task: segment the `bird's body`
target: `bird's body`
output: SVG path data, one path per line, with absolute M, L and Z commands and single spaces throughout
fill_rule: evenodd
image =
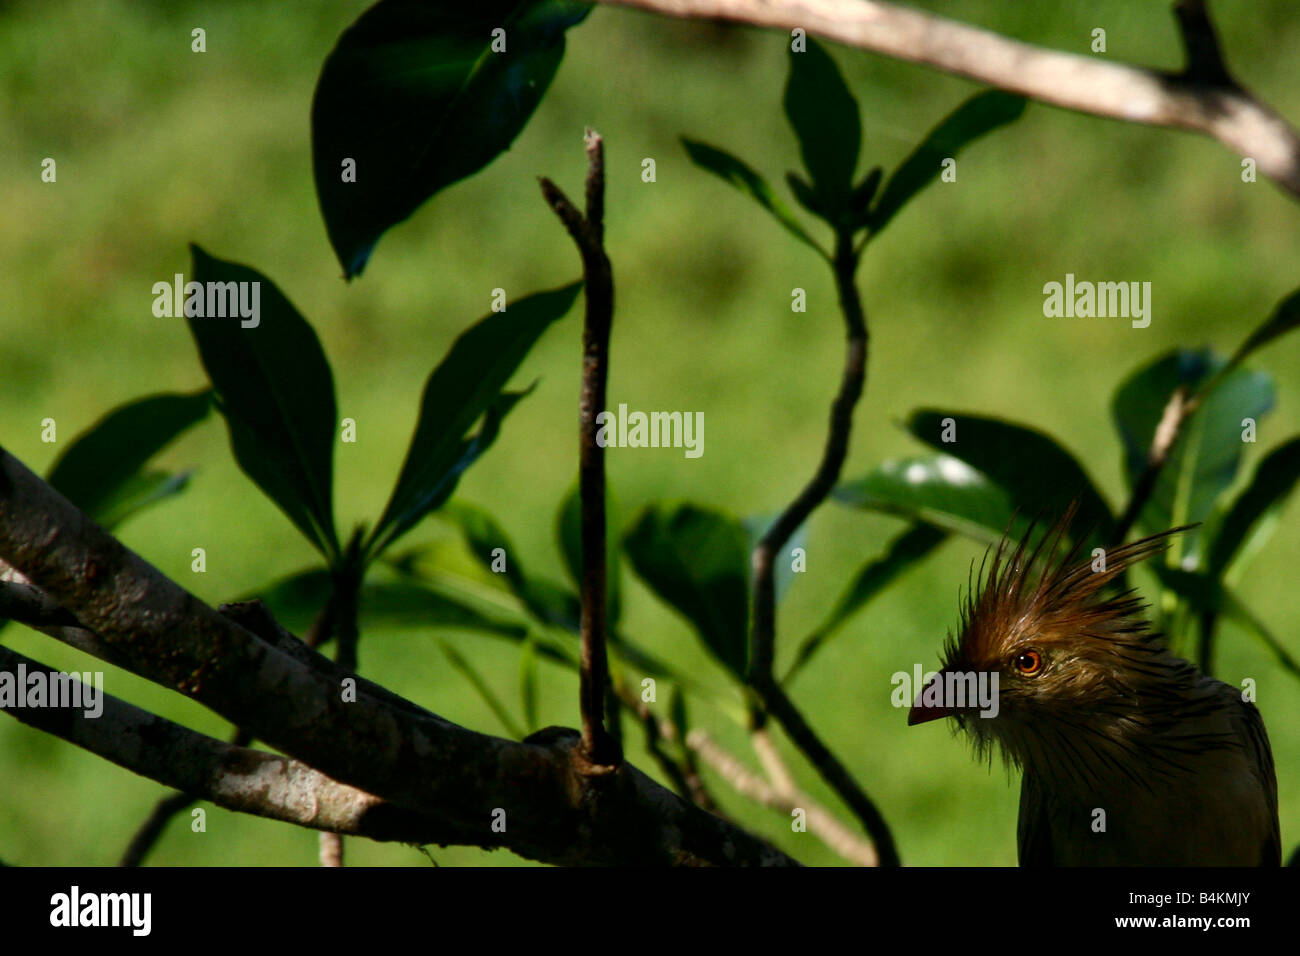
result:
M 999 678 L 999 707 L 991 718 L 967 708 L 914 706 L 909 723 L 952 715 L 984 754 L 996 743 L 1007 760 L 1023 770 L 1018 836 L 1020 865 L 1197 865 L 1242 866 L 1276 865 L 1281 861 L 1276 782 L 1270 747 L 1259 711 L 1235 688 L 1201 674 L 1147 629 L 1139 602 L 1128 594 L 1108 595 L 1104 589 L 1130 565 L 1163 548 L 1163 534 L 1113 550 L 1104 561 L 1071 565 L 1073 551 L 1058 563 L 1052 561 L 1071 514 L 1029 554 L 1024 543 L 1012 553 L 1000 545 L 979 591 L 966 602 L 961 638 L 948 644 L 944 672 L 996 672 Z M 1035 571 L 1047 539 L 1045 566 Z

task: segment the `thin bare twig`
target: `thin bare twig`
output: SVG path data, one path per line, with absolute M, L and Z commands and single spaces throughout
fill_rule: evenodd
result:
M 1154 491 L 1160 475 L 1185 423 L 1200 404 L 1198 397 L 1190 397 L 1186 386 L 1180 386 L 1170 396 L 1154 433 L 1145 464 L 1134 483 L 1129 501 L 1111 536 L 1112 548 L 1122 545 Z
M 606 648 L 607 633 L 605 464 L 604 451 L 597 441 L 596 417 L 605 407 L 613 301 L 612 267 L 603 247 L 603 208 L 604 176 L 602 139 L 594 130 L 586 130 L 585 142 L 589 168 L 586 183 L 586 215 L 581 214 L 550 179 L 540 179 L 543 195 L 569 231 L 580 252 L 583 264 L 586 305 L 583 338 L 582 381 L 579 404 L 579 484 L 582 540 L 580 696 L 583 752 L 594 767 L 616 767 L 622 760 L 621 746 L 604 724 L 605 685 L 609 681 Z
M 997 87 L 1058 107 L 1134 123 L 1186 130 L 1207 135 L 1241 156 L 1255 159 L 1258 170 L 1292 195 L 1300 198 L 1300 134 L 1281 116 L 1241 87 L 1206 81 L 1215 74 L 1203 72 L 1211 62 L 1201 33 L 1183 41 L 1192 55 L 1191 69 L 1182 73 L 1170 73 L 1083 55 L 1045 49 L 933 14 L 873 0 L 595 0 L 604 4 L 636 8 L 667 16 L 725 20 L 784 30 L 799 28 L 831 40 Z M 1188 23 L 1180 13 L 1180 24 L 1186 32 Z M 1199 24 L 1194 9 L 1191 23 Z
M 805 814 L 809 830 L 834 852 L 845 859 L 862 866 L 877 866 L 878 859 L 875 849 L 852 832 L 832 814 L 806 794 L 798 790 L 787 776 L 785 782 L 766 781 L 755 774 L 730 753 L 718 745 L 703 729 L 690 730 L 686 744 L 701 757 L 740 794 L 765 806 L 789 814 L 801 809 Z
M 855 279 L 859 255 L 853 248 L 851 233 L 839 234 L 833 264 L 839 298 L 846 325 L 846 357 L 840 388 L 831 406 L 829 428 L 822 459 L 812 479 L 760 539 L 753 552 L 754 592 L 750 642 L 749 682 L 767 712 L 778 719 L 794 743 L 856 815 L 876 844 L 881 865 L 895 866 L 900 862 L 890 829 L 877 807 L 814 731 L 774 677 L 775 635 L 775 558 L 801 524 L 824 502 L 838 481 L 848 449 L 854 409 L 864 389 L 869 341 L 865 316 Z M 753 729 L 762 729 L 765 713 L 755 712 Z

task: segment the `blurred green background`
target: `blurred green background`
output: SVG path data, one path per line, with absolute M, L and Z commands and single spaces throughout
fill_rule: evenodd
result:
M 687 498 L 745 515 L 774 512 L 794 495 L 814 467 L 841 364 L 842 330 L 828 269 L 748 200 L 689 163 L 677 137 L 700 138 L 740 155 L 776 184 L 799 158 L 780 106 L 787 68 L 785 36 L 599 8 L 576 30 L 552 90 L 512 149 L 477 176 L 448 190 L 382 238 L 363 279 L 345 285 L 319 216 L 311 176 L 309 109 L 316 75 L 335 38 L 368 5 L 363 1 L 19 0 L 0 8 L 0 442 L 40 473 L 71 439 L 111 407 L 156 391 L 195 390 L 206 382 L 184 322 L 153 317 L 151 284 L 189 270 L 188 242 L 265 272 L 315 325 L 335 370 L 340 415 L 357 419 L 359 442 L 336 447 L 337 513 L 341 528 L 379 515 L 406 450 L 424 378 L 461 329 L 487 312 L 493 287 L 514 297 L 575 278 L 578 257 L 535 185 L 542 173 L 577 191 L 584 171 L 582 128 L 594 125 L 607 139 L 607 242 L 618 282 L 610 406 L 705 411 L 705 455 L 693 461 L 672 448 L 611 451 L 608 465 L 625 520 L 652 499 Z M 958 183 L 931 185 L 870 249 L 859 277 L 873 335 L 869 379 L 844 477 L 921 447 L 896 424 L 919 405 L 1005 416 L 1053 433 L 1080 458 L 1114 507 L 1125 497 L 1108 399 L 1127 373 L 1179 344 L 1231 350 L 1300 279 L 1295 257 L 1300 208 L 1268 183 L 1242 184 L 1238 157 L 1205 139 L 1030 106 L 1022 120 L 976 144 L 959 161 Z M 907 865 L 1014 864 L 1018 781 L 934 724 L 910 728 L 889 702 L 891 673 L 935 664 L 977 544 L 953 540 L 854 620 L 794 682 L 793 697 L 885 813 Z M 168 450 L 159 463 L 196 472 L 188 493 L 124 524 L 123 541 L 210 603 L 233 599 L 313 562 L 314 552 L 232 462 L 223 425 L 214 416 Z M 164 788 L 6 718 L 0 718 L 0 859 L 23 864 L 113 864 Z M 457 493 L 497 515 L 531 570 L 561 579 L 552 515 L 575 475 L 579 323 L 578 310 L 550 330 L 518 378 L 541 381 Z M 1107 29 L 1108 58 L 1177 69 L 1182 53 L 1166 1 L 1014 4 L 930 0 L 916 5 L 1043 45 L 1086 53 L 1094 27 Z M 893 166 L 976 85 L 853 50 L 831 47 L 863 110 L 863 164 Z M 781 661 L 825 612 L 859 564 L 902 528 L 903 522 L 826 505 L 811 522 L 808 563 L 779 610 Z M 1221 0 L 1214 7 L 1227 57 L 1242 81 L 1285 116 L 1300 120 L 1299 23 L 1288 0 Z M 1217 675 L 1232 684 L 1253 676 L 1277 760 L 1284 853 L 1300 842 L 1300 686 L 1242 631 L 1222 624 Z M 489 709 L 448 665 L 430 631 L 365 632 L 360 661 L 365 674 L 464 726 L 502 734 Z M 206 834 L 177 818 L 149 860 L 155 864 L 310 865 L 317 859 L 316 834 L 209 807 Z M 1300 654 L 1300 510 L 1292 506 L 1239 588 L 1258 616 Z M 1149 329 L 1107 319 L 1044 319 L 1041 286 L 1070 272 L 1081 278 L 1152 281 L 1155 313 Z M 684 625 L 624 570 L 624 626 L 640 643 L 727 694 L 727 680 Z M 1275 375 L 1280 397 L 1243 469 L 1300 429 L 1300 335 L 1262 350 L 1250 363 Z M 839 862 L 812 834 L 792 834 L 786 816 L 750 804 L 705 772 L 726 811 L 810 865 Z M 230 728 L 199 705 L 112 669 L 105 690 L 220 737 Z M 478 634 L 449 637 L 517 710 L 517 648 Z M 5 643 L 58 669 L 103 669 L 103 665 L 16 625 L 4 631 Z M 544 665 L 541 723 L 576 724 L 576 676 Z M 741 730 L 702 700 L 691 700 L 694 720 L 756 767 Z M 350 863 L 428 865 L 415 848 L 349 840 Z M 515 865 L 511 853 L 432 848 L 439 864 Z M 848 813 L 779 737 L 802 786 L 848 820 Z M 410 536 L 456 556 L 459 542 L 450 526 L 430 519 Z M 658 774 L 630 725 L 630 760 Z M 57 419 L 59 445 L 40 442 L 44 417 Z M 191 548 L 207 549 L 207 574 L 190 572 Z M 808 313 L 790 312 L 793 287 L 808 290 Z M 40 161 L 57 159 L 58 183 L 40 182 Z M 190 29 L 207 30 L 207 53 L 190 52 Z M 657 183 L 640 181 L 642 158 L 657 160 Z

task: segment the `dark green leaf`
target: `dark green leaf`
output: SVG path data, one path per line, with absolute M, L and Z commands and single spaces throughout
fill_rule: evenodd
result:
M 255 324 L 248 327 L 238 318 L 186 317 L 228 426 L 233 452 L 242 470 L 268 495 L 319 550 L 332 560 L 339 552 L 332 510 L 332 461 L 336 423 L 334 386 L 329 364 L 313 329 L 271 280 L 249 267 L 217 259 L 192 244 L 194 281 L 201 283 L 257 283 L 260 296 L 260 313 Z
M 373 532 L 368 550 L 376 555 L 449 496 L 460 473 L 495 436 L 496 424 L 490 414 L 478 439 L 467 442 L 463 436 L 473 423 L 496 402 L 496 421 L 513 405 L 514 398 L 503 401 L 499 394 L 543 332 L 571 309 L 582 283 L 575 283 L 557 290 L 533 294 L 508 305 L 507 311 L 489 314 L 463 333 L 431 374 L 424 389 L 419 420 L 400 475 L 384 513 Z
M 678 611 L 692 624 L 708 650 L 738 678 L 745 678 L 748 654 L 748 588 L 749 566 L 744 528 L 734 517 L 688 504 L 656 504 L 647 507 L 626 535 L 623 544 L 635 571 L 660 598 Z
M 1213 391 L 1203 393 L 1201 406 L 1186 421 L 1166 460 L 1153 492 L 1138 519 L 1144 528 L 1152 533 L 1172 526 L 1206 521 L 1220 496 L 1234 483 L 1244 447 L 1241 438 L 1243 418 L 1259 419 L 1271 409 L 1274 400 L 1271 379 L 1265 374 L 1239 368 L 1222 375 Z M 1144 470 L 1152 440 L 1170 396 L 1182 385 L 1194 392 L 1223 368 L 1224 361 L 1209 351 L 1180 349 L 1169 353 L 1133 374 L 1118 389 L 1112 401 L 1112 415 L 1123 444 L 1125 471 L 1130 489 Z M 1197 528 L 1183 536 L 1184 555 L 1198 555 L 1202 533 Z
M 783 680 L 788 681 L 844 623 L 897 579 L 901 574 L 931 553 L 947 536 L 946 531 L 924 524 L 914 524 L 891 542 L 885 554 L 871 559 L 859 571 L 822 624 L 804 640 L 794 661 Z
M 807 210 L 818 217 L 827 218 L 827 212 L 813 188 L 808 182 L 793 172 L 786 172 L 786 181 L 797 201 Z
M 158 502 L 179 494 L 187 487 L 190 477 L 190 472 L 177 473 L 145 471 L 134 475 L 118 486 L 112 495 L 102 500 L 97 520 L 106 530 L 111 530 L 132 515 Z
M 1272 315 L 1247 338 L 1233 355 L 1229 363 L 1229 367 L 1235 367 L 1257 349 L 1288 332 L 1300 326 L 1300 290 L 1299 288 L 1277 305 Z
M 514 740 L 522 740 L 527 732 L 516 724 L 483 677 L 478 672 L 450 643 L 443 639 L 439 639 L 439 645 L 452 667 L 470 683 L 505 728 L 508 735 Z
M 669 711 L 671 720 L 677 732 L 677 742 L 679 747 L 684 750 L 684 742 L 690 730 L 688 711 L 684 692 L 680 685 L 673 684 L 670 693 Z
M 556 538 L 566 568 L 575 587 L 581 588 L 582 551 L 581 540 L 581 509 L 577 482 L 564 497 L 556 516 Z M 621 528 L 614 502 L 607 483 L 606 498 L 606 610 L 608 625 L 611 630 L 617 626 L 621 611 L 621 569 L 620 550 Z
M 461 531 L 471 551 L 485 568 L 492 570 L 496 559 L 494 553 L 498 548 L 504 552 L 505 568 L 502 573 L 510 590 L 530 614 L 539 622 L 576 632 L 579 626 L 579 605 L 576 595 L 559 585 L 527 574 L 521 559 L 506 533 L 486 510 L 456 500 L 445 509 L 445 514 Z
M 808 36 L 805 51 L 790 50 L 790 72 L 784 96 L 785 112 L 799 142 L 802 157 L 822 206 L 835 217 L 842 213 L 851 189 L 861 143 L 861 131 L 858 104 L 847 87 L 834 61 L 822 46 Z
M 330 240 L 348 279 L 361 273 L 379 236 L 440 190 L 479 171 L 510 146 L 537 106 L 563 58 L 566 30 L 584 19 L 591 6 L 566 0 L 478 0 L 471 4 L 402 0 L 380 0 L 344 32 L 322 67 L 312 106 L 312 153 L 317 192 Z M 343 182 L 343 162 L 355 160 L 355 182 Z M 494 30 L 504 30 L 505 51 L 493 52 Z
M 1077 498 L 1079 505 L 1070 536 L 1074 539 L 1086 534 L 1089 542 L 1105 543 L 1114 524 L 1110 508 L 1074 457 L 1047 435 L 1028 427 L 996 419 L 939 410 L 919 410 L 911 416 L 907 428 L 918 438 L 945 454 L 960 458 L 1006 492 L 1012 505 L 1030 519 L 1052 520 L 1064 512 L 1071 501 Z M 953 419 L 955 441 L 944 442 L 944 419 Z
M 855 230 L 869 225 L 871 212 L 870 205 L 878 190 L 883 174 L 883 168 L 878 166 L 870 170 L 855 188 L 850 199 L 850 209 L 852 216 L 852 226 Z
M 1185 600 L 1192 609 L 1198 611 L 1213 611 L 1235 622 L 1258 640 L 1275 658 L 1281 666 L 1295 676 L 1300 678 L 1300 665 L 1287 649 L 1236 595 L 1220 582 L 1201 572 L 1192 572 L 1153 563 L 1152 568 L 1163 585 Z
M 941 162 L 947 158 L 955 158 L 966 145 L 996 128 L 1016 120 L 1024 112 L 1025 102 L 1023 97 L 996 90 L 978 94 L 965 102 L 928 135 L 918 147 L 890 177 L 870 218 L 870 229 L 873 234 L 880 232 L 903 206 L 941 172 Z
M 1013 525 L 1017 504 L 1009 491 L 993 483 L 984 475 L 960 459 L 945 455 L 927 455 L 885 461 L 863 477 L 840 485 L 834 492 L 835 500 L 851 506 L 894 514 L 988 543 L 995 543 L 1009 529 L 1017 536 L 1025 531 L 1033 515 L 1020 514 Z
M 166 394 L 151 396 L 115 408 L 78 436 L 50 469 L 49 484 L 108 530 L 147 504 L 180 491 L 187 477 L 140 473 L 145 463 L 207 414 L 211 406 L 210 390 L 190 395 Z
M 825 253 L 818 244 L 802 227 L 792 212 L 776 195 L 766 181 L 741 160 L 726 152 L 703 143 L 683 138 L 682 142 L 693 162 L 702 168 L 715 174 L 751 197 L 767 210 L 792 234 L 825 257 Z
M 1300 478 L 1300 436 L 1271 451 L 1259 465 L 1250 483 L 1235 501 L 1218 527 L 1218 532 L 1209 549 L 1207 569 L 1210 576 L 1217 579 L 1226 571 L 1254 526 L 1264 515 L 1277 509 L 1291 493 Z
M 528 631 L 521 624 L 493 619 L 455 596 L 428 585 L 410 580 L 382 581 L 368 580 L 361 589 L 359 608 L 361 620 L 365 626 L 387 628 L 434 627 L 493 633 L 521 641 Z M 279 580 L 249 596 L 262 599 L 281 623 L 292 631 L 300 633 L 308 629 L 328 602 L 332 591 L 331 574 L 323 568 L 300 572 Z

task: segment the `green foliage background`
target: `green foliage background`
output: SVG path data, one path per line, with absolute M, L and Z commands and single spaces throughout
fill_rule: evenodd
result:
M 607 139 L 607 241 L 618 283 L 610 405 L 705 411 L 705 456 L 691 461 L 672 449 L 611 451 L 608 468 L 625 520 L 652 499 L 686 498 L 745 514 L 773 512 L 792 497 L 815 465 L 841 363 L 842 332 L 829 271 L 758 208 L 687 161 L 681 134 L 726 147 L 778 184 L 799 158 L 780 106 L 787 66 L 784 36 L 600 8 L 569 36 L 568 53 L 549 94 L 512 149 L 477 176 L 448 190 L 382 239 L 363 278 L 346 286 L 327 243 L 312 184 L 308 109 L 320 62 L 366 2 L 18 0 L 0 8 L 0 442 L 41 473 L 69 440 L 113 406 L 155 391 L 198 389 L 206 382 L 184 320 L 154 318 L 150 286 L 189 268 L 187 242 L 264 271 L 314 324 L 335 369 L 340 415 L 358 420 L 358 444 L 336 446 L 337 516 L 342 529 L 380 513 L 406 450 L 425 377 L 459 331 L 486 312 L 493 287 L 516 297 L 575 278 L 578 258 L 535 186 L 540 173 L 577 192 L 584 170 L 582 127 L 595 126 Z M 1114 506 L 1125 494 L 1107 402 L 1125 375 L 1171 347 L 1209 344 L 1228 353 L 1300 279 L 1295 258 L 1300 209 L 1268 183 L 1242 184 L 1238 158 L 1208 140 L 1031 106 L 1020 121 L 976 144 L 959 162 L 958 183 L 932 185 L 871 248 L 859 276 L 872 332 L 870 372 L 845 478 L 889 457 L 922 450 L 897 424 L 916 406 L 955 408 L 1025 422 L 1055 435 L 1080 458 Z M 906 864 L 1014 864 L 1015 777 L 977 764 L 936 724 L 910 728 L 889 702 L 891 673 L 934 664 L 977 545 L 954 539 L 855 619 L 797 678 L 792 693 L 890 820 Z M 118 529 L 127 544 L 211 603 L 233 599 L 314 561 L 310 547 L 235 466 L 221 423 L 213 417 L 163 454 L 161 466 L 196 470 L 189 492 Z M 112 864 L 163 788 L 7 718 L 0 719 L 0 858 L 15 864 Z M 547 333 L 517 379 L 542 383 L 510 416 L 495 447 L 464 476 L 457 497 L 487 507 L 509 532 L 530 570 L 563 577 L 551 516 L 576 475 L 577 311 Z M 1168 4 L 1119 1 L 1028 5 L 930 1 L 913 4 L 1048 46 L 1086 52 L 1093 27 L 1106 28 L 1109 58 L 1177 69 L 1182 57 Z M 863 164 L 893 166 L 976 86 L 920 68 L 831 47 L 863 110 Z M 780 607 L 780 669 L 860 564 L 903 525 L 828 503 L 811 523 L 808 566 Z M 439 652 L 433 632 L 364 632 L 360 660 L 364 673 L 465 726 L 501 734 L 501 724 Z M 1254 677 L 1278 766 L 1284 853 L 1300 842 L 1300 686 L 1232 623 L 1222 624 L 1217 675 L 1231 683 Z M 1300 118 L 1294 58 L 1300 23 L 1287 0 L 1215 3 L 1225 51 L 1241 80 L 1287 117 Z M 150 859 L 155 864 L 299 865 L 316 861 L 316 835 L 210 807 L 204 835 L 177 819 Z M 1300 652 L 1300 510 L 1292 506 L 1238 590 L 1295 654 Z M 1043 318 L 1041 286 L 1072 271 L 1079 279 L 1151 280 L 1156 313 L 1148 330 L 1121 320 Z M 629 577 L 623 581 L 624 628 L 643 645 L 725 693 L 729 681 L 674 615 Z M 1250 360 L 1276 377 L 1280 397 L 1244 467 L 1300 429 L 1300 336 L 1290 335 Z M 812 835 L 791 833 L 783 816 L 751 805 L 709 777 L 725 809 L 808 864 L 839 862 Z M 179 696 L 109 669 L 105 690 L 221 737 L 225 722 Z M 517 709 L 518 650 L 493 638 L 457 633 L 450 640 Z M 538 714 L 543 725 L 576 723 L 576 676 L 543 663 Z M 38 634 L 13 626 L 3 636 L 14 649 L 65 670 L 103 667 Z M 491 594 L 451 527 L 432 519 L 411 534 L 458 563 L 469 587 Z M 424 866 L 414 848 L 349 841 L 351 862 Z M 692 718 L 748 759 L 744 733 L 702 701 L 692 700 Z M 515 864 L 510 853 L 433 848 L 440 864 Z M 781 740 L 806 789 L 834 808 L 839 804 Z M 60 445 L 40 443 L 42 418 L 56 418 Z M 655 774 L 631 726 L 630 759 Z M 43 157 L 58 160 L 58 184 L 39 181 Z M 790 289 L 808 290 L 808 313 L 790 312 Z M 189 31 L 206 28 L 208 53 L 191 54 Z M 190 550 L 207 549 L 207 574 L 190 572 Z M 640 181 L 642 158 L 657 160 L 657 183 Z

